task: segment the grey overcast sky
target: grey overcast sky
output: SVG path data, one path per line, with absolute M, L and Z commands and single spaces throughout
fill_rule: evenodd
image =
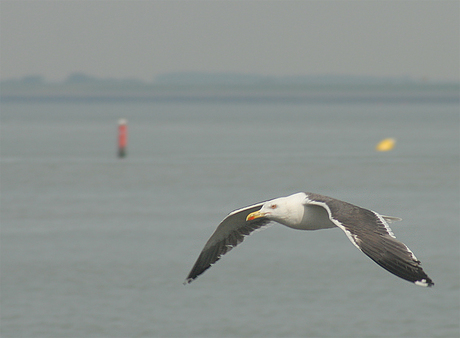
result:
M 93 76 L 119 78 L 132 77 L 151 82 L 156 75 L 167 72 L 193 71 L 204 72 L 232 72 L 268 75 L 342 74 L 381 76 L 409 76 L 417 79 L 460 80 L 460 1 L 346 1 L 67 1 L 42 1 L 0 0 L 0 53 L 1 79 L 17 78 L 32 74 L 42 75 L 49 81 L 61 81 L 73 72 L 83 72 Z

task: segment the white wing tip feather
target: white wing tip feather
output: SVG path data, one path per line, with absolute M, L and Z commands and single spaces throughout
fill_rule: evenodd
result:
M 416 281 L 413 283 L 419 286 L 427 287 L 431 285 L 428 283 L 427 283 L 426 279 L 423 279 L 419 281 Z

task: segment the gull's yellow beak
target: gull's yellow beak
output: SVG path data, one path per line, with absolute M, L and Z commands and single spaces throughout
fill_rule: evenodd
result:
M 264 217 L 266 214 L 262 212 L 259 211 L 261 210 L 254 212 L 249 214 L 246 219 L 246 221 L 250 221 L 255 219 L 258 218 Z

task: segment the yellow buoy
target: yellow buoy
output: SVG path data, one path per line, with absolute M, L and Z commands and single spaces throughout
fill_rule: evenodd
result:
M 378 143 L 375 150 L 383 152 L 384 151 L 389 151 L 393 149 L 395 145 L 396 141 L 394 138 L 386 138 Z

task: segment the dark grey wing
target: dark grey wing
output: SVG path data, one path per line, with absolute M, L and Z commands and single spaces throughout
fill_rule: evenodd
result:
M 262 202 L 257 204 L 233 211 L 222 221 L 207 242 L 184 283 L 185 284 L 190 283 L 209 268 L 225 254 L 244 240 L 244 237 L 249 235 L 254 231 L 266 225 L 270 222 L 267 218 L 258 218 L 252 221 L 246 221 L 246 217 L 251 213 L 260 209 L 264 202 Z
M 341 201 L 328 197 L 316 194 L 307 194 L 307 203 L 312 204 L 321 205 L 328 211 L 331 221 L 344 231 L 352 243 L 365 254 L 380 266 L 399 277 L 405 280 L 424 286 L 430 286 L 435 285 L 423 270 L 420 262 L 406 245 L 396 239 L 384 217 L 373 211 L 369 210 Z

